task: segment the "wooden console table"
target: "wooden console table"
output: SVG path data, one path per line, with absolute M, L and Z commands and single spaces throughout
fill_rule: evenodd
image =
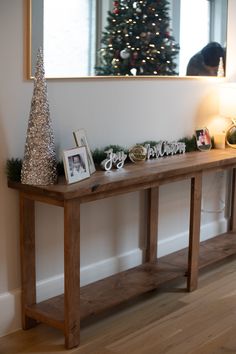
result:
M 233 232 L 236 231 L 236 214 L 235 210 L 236 202 L 236 172 L 236 150 L 230 149 L 223 150 L 213 150 L 206 152 L 195 152 L 152 160 L 136 165 L 132 164 L 126 165 L 122 170 L 113 170 L 108 172 L 98 171 L 88 179 L 75 184 L 69 185 L 62 183 L 50 186 L 31 186 L 13 182 L 8 183 L 9 187 L 19 190 L 20 200 L 20 220 L 22 295 L 22 313 L 23 329 L 29 329 L 40 321 L 64 331 L 66 348 L 71 348 L 79 345 L 80 335 L 80 321 L 117 305 L 153 289 L 164 283 L 181 275 L 187 274 L 187 288 L 189 292 L 197 288 L 199 268 L 236 253 L 236 239 Z M 146 261 L 141 265 L 80 288 L 80 204 L 87 202 L 140 190 L 146 190 L 148 197 Z M 64 207 L 64 294 L 36 304 L 35 240 L 35 201 Z M 189 248 L 157 259 L 158 210 L 158 189 L 160 185 L 191 178 L 189 244 Z M 233 169 L 232 188 L 231 215 L 229 231 L 225 234 L 199 244 L 201 207 L 202 177 L 203 172 L 213 171 Z

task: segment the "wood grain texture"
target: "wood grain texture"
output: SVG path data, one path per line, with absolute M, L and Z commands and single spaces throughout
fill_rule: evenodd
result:
M 231 231 L 236 231 L 236 168 L 233 168 L 232 175 L 232 182 L 231 199 L 231 209 L 230 222 L 230 226 L 229 226 Z
M 148 220 L 147 221 L 147 233 L 146 254 L 146 262 L 156 262 L 157 258 L 157 249 L 158 227 L 158 215 L 159 189 L 157 186 L 156 188 L 152 188 L 148 190 L 148 200 L 147 204 L 148 209 L 147 216 Z
M 191 190 L 190 213 L 189 239 L 188 265 L 188 284 L 187 286 L 189 291 L 193 291 L 197 288 L 198 276 L 199 247 L 200 241 L 200 233 L 201 211 L 201 207 L 202 185 L 202 173 L 197 173 L 191 180 Z
M 64 289 L 65 294 L 64 297 L 64 322 L 65 344 L 68 349 L 79 345 L 80 335 L 80 203 L 76 200 L 65 201 L 64 210 Z
M 139 296 L 155 289 L 159 286 L 167 283 L 174 279 L 182 276 L 184 278 L 186 268 L 177 268 L 167 263 L 163 264 L 159 264 L 145 264 L 101 280 L 83 287 L 80 290 L 80 311 L 76 313 L 82 321 L 90 319 L 102 314 L 107 313 L 114 308 L 124 304 L 129 300 L 138 298 Z M 60 323 L 63 323 L 64 319 L 64 300 L 65 298 L 63 294 L 47 300 L 46 300 L 31 307 L 31 314 L 33 318 L 41 319 L 44 317 L 44 322 L 60 329 Z
M 28 305 L 32 305 L 36 303 L 36 282 L 35 259 L 35 204 L 33 200 L 27 199 L 24 195 L 20 194 L 20 241 L 21 263 L 21 273 L 22 295 L 21 299 L 22 307 L 22 326 L 24 329 L 28 329 L 36 325 L 36 321 L 29 317 L 26 312 L 26 308 Z

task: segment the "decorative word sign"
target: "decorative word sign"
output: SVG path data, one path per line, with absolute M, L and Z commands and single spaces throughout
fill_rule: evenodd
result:
M 107 171 L 111 170 L 112 166 L 114 166 L 118 169 L 121 169 L 124 165 L 125 159 L 126 161 L 127 155 L 123 152 L 125 151 L 121 151 L 114 153 L 113 154 L 113 149 L 108 149 L 110 150 L 104 152 L 108 155 L 107 156 L 106 159 L 101 162 L 101 168 Z
M 162 141 L 152 147 L 150 147 L 150 144 L 146 144 L 145 147 L 147 150 L 147 159 L 161 157 L 165 155 L 173 155 L 179 153 L 185 153 L 186 149 L 186 144 L 183 142 L 172 142 Z

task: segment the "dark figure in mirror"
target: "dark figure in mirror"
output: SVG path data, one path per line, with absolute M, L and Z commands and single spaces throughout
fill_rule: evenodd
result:
M 219 43 L 215 42 L 210 42 L 212 43 L 207 44 L 204 48 L 193 56 L 190 60 L 187 67 L 187 71 L 186 75 L 197 76 L 217 76 L 220 62 L 220 58 L 222 58 L 223 64 L 223 69 L 225 72 L 225 51 Z

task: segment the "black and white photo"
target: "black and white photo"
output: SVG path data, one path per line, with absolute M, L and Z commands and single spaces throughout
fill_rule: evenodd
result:
M 79 148 L 75 148 L 68 150 L 64 150 L 63 153 L 63 160 L 66 178 L 68 183 L 74 183 L 89 177 L 90 175 L 87 157 L 86 148 L 84 147 L 77 147 Z

